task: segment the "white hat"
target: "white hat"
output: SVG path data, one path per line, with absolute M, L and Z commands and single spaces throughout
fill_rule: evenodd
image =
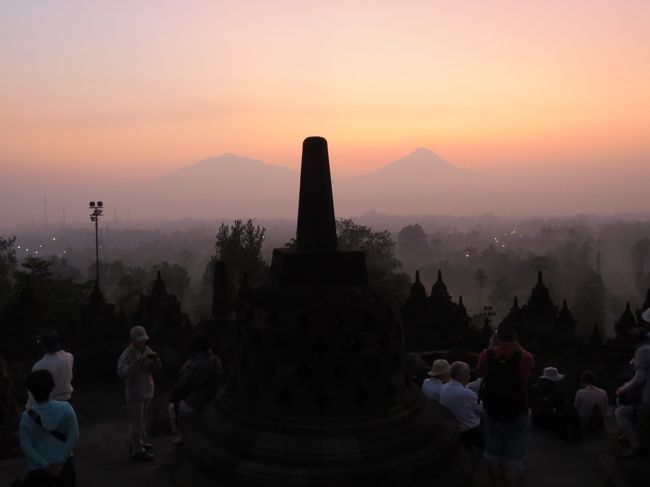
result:
M 450 372 L 450 366 L 447 360 L 442 359 L 438 359 L 433 362 L 431 371 L 428 372 L 428 376 L 435 377 L 446 374 Z
M 641 313 L 641 318 L 646 322 L 650 323 L 650 308 L 647 309 Z
M 564 377 L 564 375 L 559 373 L 558 369 L 555 367 L 546 367 L 543 371 L 543 376 L 542 374 L 541 378 L 549 380 L 553 382 L 561 381 Z
M 149 338 L 145 329 L 143 326 L 138 325 L 133 327 L 132 327 L 130 331 L 130 337 L 132 341 L 141 340 L 149 340 Z

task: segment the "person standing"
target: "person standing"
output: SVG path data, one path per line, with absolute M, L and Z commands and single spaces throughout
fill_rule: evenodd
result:
M 38 342 L 41 347 L 44 354 L 42 358 L 34 364 L 32 371 L 43 370 L 48 370 L 52 375 L 55 385 L 53 390 L 51 399 L 57 401 L 70 401 L 73 390 L 72 382 L 73 372 L 74 356 L 69 352 L 62 350 L 59 334 L 55 331 L 49 331 L 38 337 Z M 32 406 L 33 402 L 30 397 L 28 401 L 28 407 Z
M 133 460 L 150 461 L 156 457 L 149 451 L 154 447 L 149 443 L 145 443 L 145 433 L 150 402 L 154 395 L 154 388 L 153 371 L 158 370 L 162 367 L 160 357 L 147 344 L 149 338 L 144 327 L 135 325 L 130 331 L 131 343 L 118 358 L 117 372 L 119 377 L 125 380 L 125 391 L 131 434 L 131 443 L 130 448 Z
M 523 461 L 530 428 L 530 421 L 527 392 L 527 384 L 534 366 L 534 359 L 532 354 L 524 349 L 516 340 L 514 327 L 506 323 L 501 323 L 490 346 L 481 352 L 478 363 L 478 375 L 483 377 L 479 397 L 482 401 L 485 413 L 484 419 L 485 423 L 484 432 L 485 444 L 484 457 L 489 465 L 491 481 L 494 486 L 515 486 L 519 481 L 523 468 Z
M 30 486 L 67 487 L 76 487 L 76 474 L 72 456 L 79 437 L 79 431 L 75 411 L 68 402 L 51 400 L 51 394 L 56 386 L 52 375 L 46 368 L 31 373 L 27 380 L 27 388 L 34 400 L 34 406 L 22 413 L 19 429 L 21 447 L 26 456 L 28 473 L 24 484 Z
M 440 402 L 440 392 L 444 384 L 450 380 L 450 366 L 447 360 L 443 359 L 438 359 L 433 362 L 431 370 L 428 372 L 429 378 L 424 381 L 422 385 L 422 391 L 425 396 L 438 402 Z

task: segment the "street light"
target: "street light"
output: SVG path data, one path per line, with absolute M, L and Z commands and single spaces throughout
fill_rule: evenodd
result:
M 95 225 L 95 235 L 96 257 L 96 284 L 99 288 L 99 254 L 98 231 L 98 225 L 99 219 L 103 213 L 103 201 L 91 201 L 89 204 L 89 209 L 93 211 L 90 215 L 90 219 Z

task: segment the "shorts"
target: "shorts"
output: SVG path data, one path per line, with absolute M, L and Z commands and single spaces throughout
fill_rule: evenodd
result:
M 526 446 L 531 427 L 530 416 L 526 413 L 521 415 L 513 423 L 503 423 L 492 420 L 489 416 L 485 415 L 484 420 L 485 449 L 483 455 L 487 462 L 504 466 L 515 471 L 522 471 Z

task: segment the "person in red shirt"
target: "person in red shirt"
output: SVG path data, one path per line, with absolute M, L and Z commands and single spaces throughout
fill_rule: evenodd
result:
M 524 349 L 516 340 L 514 327 L 507 323 L 502 323 L 497 330 L 488 348 L 481 352 L 477 367 L 479 376 L 483 378 L 479 396 L 483 402 L 485 414 L 485 443 L 484 458 L 489 462 L 492 485 L 517 485 L 523 469 L 523 460 L 530 428 L 530 421 L 527 390 L 527 385 L 534 366 L 534 359 L 532 354 Z

